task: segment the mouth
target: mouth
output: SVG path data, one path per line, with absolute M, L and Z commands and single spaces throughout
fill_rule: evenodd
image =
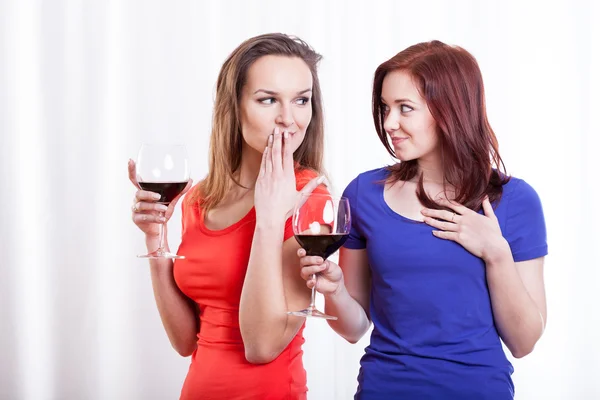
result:
M 391 137 L 391 140 L 394 145 L 400 144 L 401 143 L 409 139 L 408 137 Z

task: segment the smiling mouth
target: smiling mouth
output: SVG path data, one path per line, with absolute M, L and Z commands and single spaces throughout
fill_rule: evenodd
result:
M 392 143 L 397 144 L 395 143 L 400 143 L 406 140 L 408 140 L 408 137 L 392 137 L 391 139 Z

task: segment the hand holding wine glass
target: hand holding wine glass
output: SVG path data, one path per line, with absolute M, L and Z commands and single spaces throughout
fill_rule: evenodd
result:
M 132 208 L 132 220 L 146 234 L 147 238 L 158 237 L 158 249 L 148 254 L 137 256 L 143 258 L 185 258 L 169 252 L 165 248 L 165 239 L 166 223 L 172 215 L 178 199 L 189 190 L 192 182 L 189 178 L 189 168 L 185 147 L 181 145 L 150 145 L 146 144 L 141 147 L 138 156 L 138 164 L 136 169 L 136 163 L 130 160 L 128 167 L 130 180 L 138 188 Z
M 343 285 L 343 273 L 339 265 L 329 260 L 325 260 L 319 256 L 308 256 L 304 248 L 299 248 L 297 254 L 300 259 L 301 271 L 301 277 L 307 281 L 307 288 L 314 289 L 325 296 L 337 294 Z M 316 274 L 318 274 L 319 280 L 317 285 Z

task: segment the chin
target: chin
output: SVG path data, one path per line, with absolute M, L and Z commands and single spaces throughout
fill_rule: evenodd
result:
M 401 162 L 406 162 L 411 161 L 416 159 L 417 158 L 401 154 L 396 153 L 395 157 Z

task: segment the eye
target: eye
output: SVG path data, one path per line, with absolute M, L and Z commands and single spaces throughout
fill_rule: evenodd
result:
M 305 105 L 309 103 L 310 99 L 311 98 L 305 97 L 301 97 L 296 100 L 296 104 L 301 105 Z
M 412 107 L 403 104 L 403 105 L 400 106 L 400 111 L 403 113 L 407 113 L 414 110 Z
M 271 105 L 275 103 L 276 101 L 277 100 L 273 97 L 270 97 L 266 98 L 262 98 L 258 99 L 258 102 L 265 105 Z

